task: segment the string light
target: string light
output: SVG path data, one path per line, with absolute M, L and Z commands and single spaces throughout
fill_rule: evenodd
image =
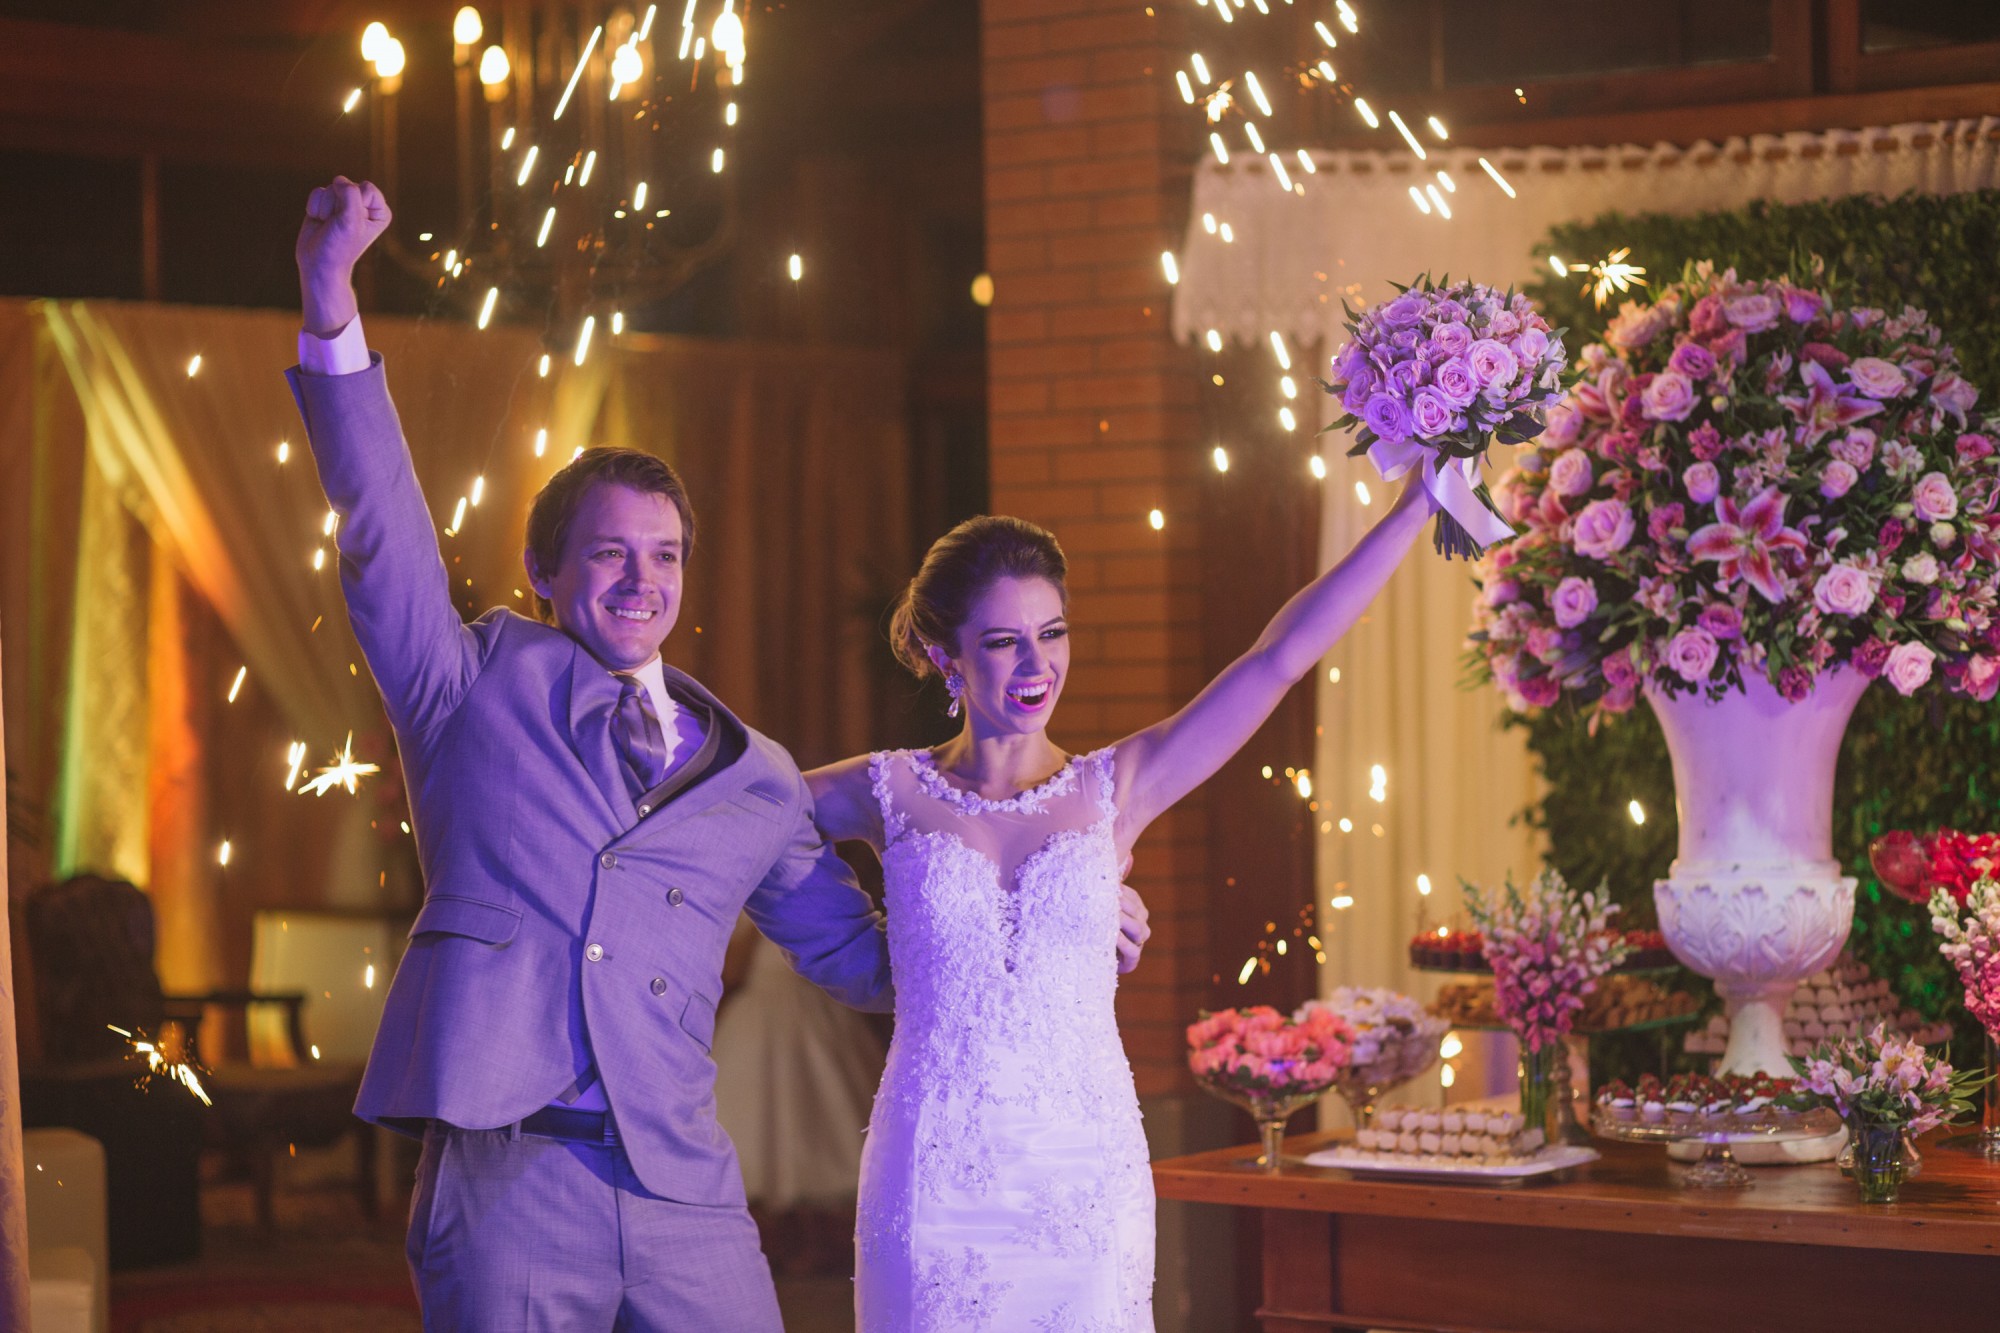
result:
M 1646 820 L 1646 813 L 1638 799 L 1633 799 L 1628 802 L 1628 812 L 1632 821 L 1636 825 L 1643 825 Z
M 545 378 L 549 375 L 551 367 L 551 356 L 547 353 L 542 353 L 539 359 L 538 370 L 539 377 Z
M 588 185 L 597 159 L 597 150 L 589 150 L 586 155 L 581 168 L 578 184 L 583 187 Z
M 1219 353 L 1222 349 L 1222 339 L 1218 330 L 1210 329 L 1205 333 L 1205 341 L 1212 353 Z
M 548 431 L 545 427 L 537 430 L 533 447 L 533 455 L 538 458 L 545 456 L 548 439 Z
M 1322 481 L 1327 477 L 1327 467 L 1324 457 L 1318 454 L 1314 454 L 1309 457 L 1308 464 L 1309 471 L 1315 480 Z
M 524 187 L 532 173 L 538 153 L 538 145 L 529 145 L 517 174 L 517 186 Z
M 1420 895 L 1428 897 L 1432 892 L 1433 887 L 1430 877 L 1426 874 L 1421 873 L 1416 876 L 1416 886 Z
M 1154 531 L 1164 530 L 1165 517 L 1162 510 L 1155 508 L 1149 511 L 1148 520 L 1150 526 Z
M 363 95 L 363 90 L 358 87 L 351 90 L 343 102 L 341 109 L 343 115 L 350 113 L 357 106 Z
M 1290 408 L 1282 405 L 1278 410 L 1278 417 L 1283 428 L 1288 432 L 1296 431 L 1296 419 Z
M 1215 470 L 1220 473 L 1228 473 L 1230 466 L 1230 459 L 1227 451 L 1222 445 L 1218 445 L 1213 448 L 1211 457 Z
M 485 297 L 477 322 L 477 327 L 482 330 L 488 327 L 496 305 L 498 296 L 498 287 L 490 287 Z
M 1365 481 L 1357 480 L 1354 485 L 1357 500 L 1364 507 L 1369 506 L 1373 501 Z
M 574 356 L 574 364 L 580 367 L 585 362 L 594 328 L 595 316 L 586 316 L 582 324 Z
M 186 368 L 186 376 L 191 379 L 197 376 L 200 370 L 203 359 L 200 354 L 196 354 L 189 361 Z
M 240 666 L 227 692 L 226 703 L 234 704 L 247 677 L 247 666 Z
M 801 280 L 803 275 L 803 264 L 801 255 L 794 253 L 789 257 L 787 267 L 790 278 L 795 282 Z
M 1205 230 L 1209 235 L 1214 235 L 1217 230 L 1217 224 L 1212 212 L 1205 212 L 1202 216 L 1202 223 Z
M 1370 788 L 1368 794 L 1375 803 L 1384 803 L 1386 799 L 1387 776 L 1385 767 L 1379 763 L 1370 767 Z
M 276 458 L 278 463 L 282 465 L 289 461 L 289 441 L 280 441 L 276 448 Z
M 1274 354 L 1282 370 L 1289 371 L 1293 365 L 1281 334 L 1274 329 L 1270 334 L 1270 340 Z
M 644 209 L 648 190 L 647 182 L 641 180 L 634 189 L 631 208 L 636 213 Z
M 483 474 L 475 476 L 469 495 L 469 504 L 475 508 L 479 505 L 483 496 L 485 481 Z
M 288 746 L 287 753 L 288 773 L 283 787 L 286 792 L 292 792 L 296 785 L 306 758 L 307 748 L 304 742 L 295 740 Z

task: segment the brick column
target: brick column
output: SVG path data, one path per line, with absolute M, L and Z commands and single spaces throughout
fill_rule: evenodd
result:
M 1070 558 L 1074 657 L 1060 717 L 1061 738 L 1076 747 L 1111 741 L 1170 714 L 1203 684 L 1196 369 L 1168 335 L 1169 292 L 1158 256 L 1178 246 L 1188 194 L 1188 123 L 1160 73 L 1172 63 L 1160 30 L 1169 23 L 1127 0 L 987 0 L 982 7 L 987 256 L 995 290 L 989 317 L 991 503 L 995 511 L 1023 516 L 1056 532 Z M 1209 965 L 1201 935 L 1207 824 L 1206 802 L 1199 792 L 1147 832 L 1134 873 L 1156 928 L 1144 967 L 1121 992 L 1121 1022 L 1142 1097 L 1185 1089 L 1182 1029 L 1202 1001 Z M 1166 516 L 1162 531 L 1148 523 L 1156 507 Z

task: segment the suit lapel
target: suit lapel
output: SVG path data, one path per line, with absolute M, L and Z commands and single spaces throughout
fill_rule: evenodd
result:
M 638 817 L 625 780 L 624 766 L 611 735 L 611 716 L 621 691 L 609 672 L 580 646 L 576 644 L 571 670 L 568 718 L 573 747 L 621 828 L 629 828 Z
M 716 698 L 692 678 L 670 667 L 664 669 L 669 691 L 698 705 L 706 714 L 710 734 L 703 751 L 712 744 L 717 751 L 702 773 L 692 774 L 676 795 L 672 790 L 632 832 L 655 832 L 679 823 L 741 791 L 751 779 L 753 766 L 743 762 L 749 750 L 748 730 Z M 663 786 L 672 789 L 677 772 Z

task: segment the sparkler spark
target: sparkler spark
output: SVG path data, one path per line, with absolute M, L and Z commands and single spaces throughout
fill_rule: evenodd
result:
M 1629 247 L 1623 247 L 1584 270 L 1592 279 L 1581 289 L 1590 293 L 1597 308 L 1601 309 L 1614 292 L 1626 293 L 1634 286 L 1647 286 L 1644 267 L 1625 262 L 1631 252 Z
M 1488 159 L 1482 156 L 1478 160 L 1478 164 L 1502 191 L 1511 199 L 1518 198 L 1517 192 Z
M 603 26 L 600 24 L 594 29 L 578 59 L 577 64 L 552 116 L 552 120 L 560 120 L 564 113 L 583 71 L 603 34 Z
M 349 732 L 343 748 L 335 762 L 320 769 L 317 774 L 298 789 L 301 794 L 323 795 L 336 787 L 344 787 L 349 794 L 357 794 L 359 778 L 380 773 L 379 765 L 354 760 L 352 749 L 352 733 Z
M 1252 98 L 1264 116 L 1271 117 L 1274 113 L 1272 107 L 1263 91 L 1259 82 L 1253 72 L 1247 70 L 1244 76 L 1245 84 Z
M 237 699 L 241 689 L 247 677 L 247 666 L 240 666 L 227 693 L 227 702 L 233 704 Z
M 150 1039 L 142 1029 L 131 1031 L 107 1023 L 108 1029 L 125 1039 L 131 1048 L 129 1057 L 142 1057 L 146 1063 L 146 1071 L 135 1081 L 141 1091 L 149 1091 L 151 1080 L 156 1077 L 166 1078 L 183 1086 L 205 1106 L 213 1106 L 199 1076 L 207 1071 L 186 1056 L 185 1040 L 177 1041 L 171 1051 L 163 1049 L 163 1044 Z

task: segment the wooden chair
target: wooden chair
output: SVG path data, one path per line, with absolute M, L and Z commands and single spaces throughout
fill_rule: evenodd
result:
M 247 1170 L 255 1184 L 257 1224 L 267 1235 L 274 1230 L 273 1197 L 277 1157 L 295 1147 L 325 1148 L 349 1133 L 357 1134 L 357 1196 L 368 1218 L 377 1212 L 374 1130 L 351 1114 L 361 1075 L 359 1063 L 315 1061 L 304 1030 L 305 993 L 220 990 L 198 995 L 164 995 L 153 964 L 155 934 L 151 902 L 141 890 L 125 882 L 86 874 L 44 888 L 29 897 L 26 914 L 35 971 L 45 1061 L 56 1070 L 122 1060 L 128 1047 L 109 1025 L 161 1035 L 169 1025 L 178 1025 L 190 1040 L 210 1010 L 221 1009 L 233 1025 L 246 1025 L 250 1011 L 271 1005 L 283 1008 L 290 1052 L 284 1067 L 264 1067 L 233 1059 L 219 1062 L 204 1081 L 214 1105 L 201 1116 L 207 1144 Z M 231 1032 L 232 1043 L 245 1050 L 248 1043 Z

